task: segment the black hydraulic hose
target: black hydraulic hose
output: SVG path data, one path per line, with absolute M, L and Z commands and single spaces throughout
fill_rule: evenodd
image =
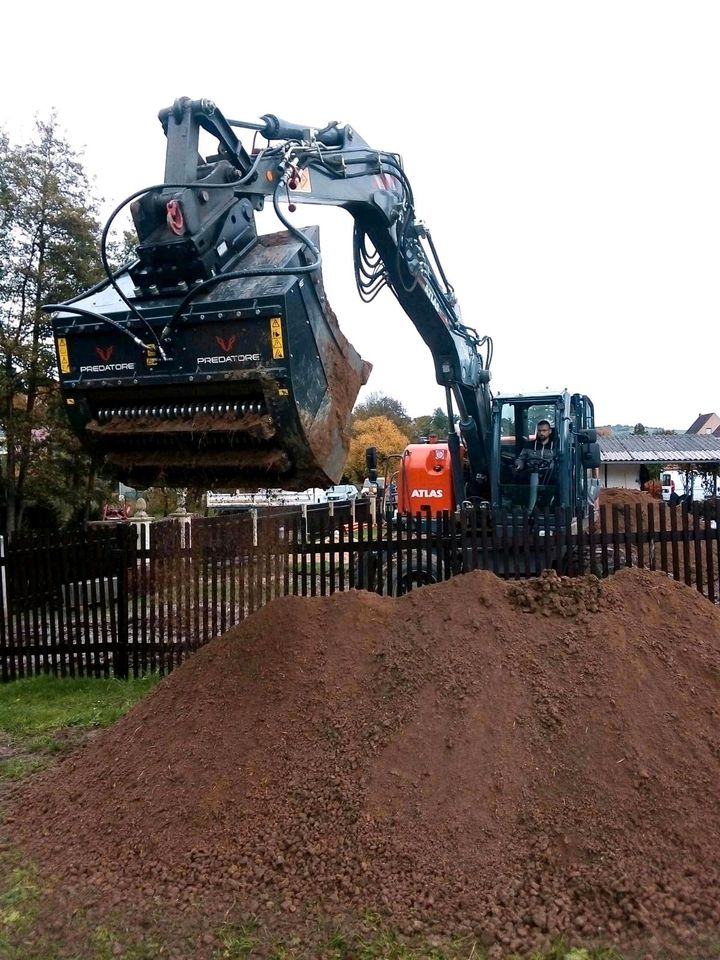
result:
M 73 304 L 86 297 L 91 296 L 95 293 L 99 292 L 106 288 L 111 283 L 107 276 L 92 287 L 69 299 L 63 302 L 63 306 Z M 137 260 L 130 260 L 114 271 L 112 275 L 115 279 L 126 272 Z
M 106 323 L 132 339 L 134 343 L 145 351 L 148 349 L 148 345 L 120 323 L 105 315 L 94 312 L 65 303 L 44 305 L 40 308 L 44 312 L 64 312 L 76 315 L 90 318 L 98 322 L 102 322 Z
M 267 151 L 260 151 L 256 157 L 249 171 L 241 178 L 226 184 L 198 182 L 186 183 L 165 183 L 143 188 L 126 197 L 111 213 L 102 232 L 100 247 L 101 260 L 109 282 L 119 297 L 133 314 L 143 323 L 155 341 L 162 359 L 167 359 L 160 341 L 152 327 L 140 312 L 121 291 L 114 279 L 121 271 L 111 272 L 107 256 L 107 240 L 111 226 L 115 218 L 126 205 L 140 196 L 153 191 L 172 189 L 232 189 L 251 180 Z M 87 295 L 93 291 L 88 291 L 76 299 Z

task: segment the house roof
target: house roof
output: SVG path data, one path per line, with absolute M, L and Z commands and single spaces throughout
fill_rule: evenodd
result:
M 679 435 L 633 435 L 620 438 L 598 438 L 602 463 L 617 462 L 674 463 L 720 462 L 720 437 L 712 435 L 698 435 L 687 433 Z
M 686 432 L 688 434 L 697 434 L 703 429 L 711 418 L 716 417 L 716 413 L 712 412 L 707 414 L 700 414 Z

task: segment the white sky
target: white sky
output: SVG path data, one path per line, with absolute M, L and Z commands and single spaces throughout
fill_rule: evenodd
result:
M 610 0 L 600 2 L 391 2 L 360 4 L 277 0 L 263 4 L 144 1 L 111 5 L 67 0 L 56 4 L 12 4 L 2 13 L 3 51 L 0 61 L 0 123 L 15 141 L 27 136 L 34 116 L 56 108 L 70 141 L 80 149 L 108 210 L 125 195 L 162 177 L 165 143 L 156 113 L 181 95 L 212 98 L 227 116 L 253 120 L 263 112 L 319 127 L 332 118 L 351 123 L 372 146 L 401 153 L 415 192 L 417 215 L 429 225 L 467 323 L 494 337 L 493 388 L 504 392 L 569 387 L 593 398 L 598 423 L 626 422 L 686 429 L 699 412 L 720 410 L 717 370 L 720 248 L 720 3 Z M 369 306 L 358 300 L 353 277 L 350 217 L 342 211 L 305 207 L 296 214 L 296 223 L 321 224 L 325 285 L 345 333 L 375 368 L 367 388 L 399 397 L 414 416 L 445 402 L 434 378 L 430 353 L 388 290 Z

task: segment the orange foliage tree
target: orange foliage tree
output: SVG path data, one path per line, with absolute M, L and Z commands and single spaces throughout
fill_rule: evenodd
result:
M 377 450 L 379 470 L 382 470 L 384 458 L 391 454 L 401 454 L 409 441 L 408 437 L 390 420 L 382 415 L 362 420 L 357 420 L 353 425 L 349 456 L 345 472 L 356 482 L 361 483 L 366 475 L 366 467 L 365 452 L 368 447 L 374 446 Z

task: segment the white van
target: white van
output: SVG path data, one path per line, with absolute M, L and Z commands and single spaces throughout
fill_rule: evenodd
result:
M 702 501 L 708 495 L 702 483 L 703 475 L 693 472 L 690 477 L 690 483 L 686 490 L 685 479 L 686 475 L 684 471 L 669 470 L 661 472 L 660 478 L 662 486 L 662 501 L 669 501 L 672 493 L 682 496 L 692 494 L 692 500 Z

